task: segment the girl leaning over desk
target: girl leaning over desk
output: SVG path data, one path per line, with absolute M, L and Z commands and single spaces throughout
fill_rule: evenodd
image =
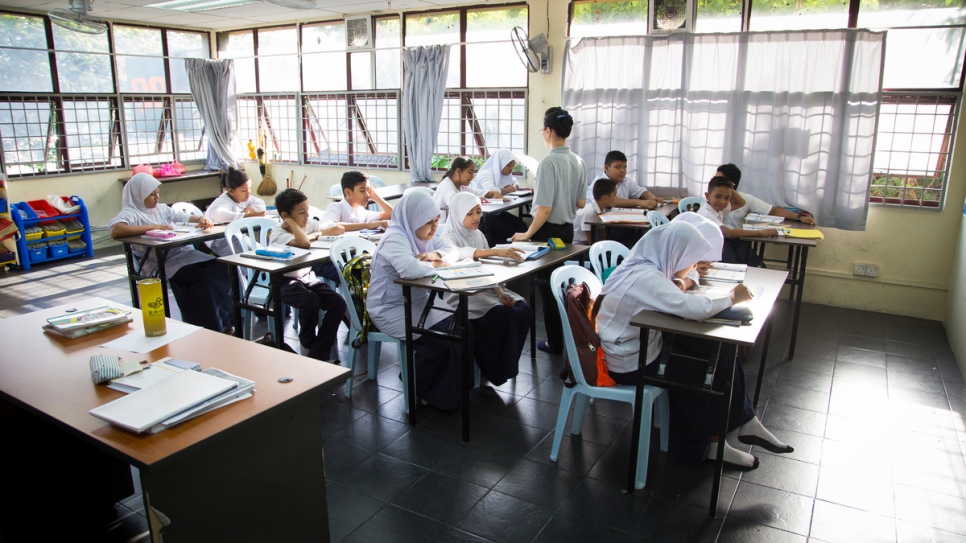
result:
M 223 178 L 224 192 L 209 205 L 204 215 L 214 223 L 226 223 L 245 218 L 262 217 L 266 215 L 266 206 L 264 200 L 252 195 L 252 183 L 248 175 L 242 170 L 230 168 Z M 232 254 L 225 239 L 220 239 L 213 242 L 211 246 L 213 252 L 219 256 L 226 256 Z
M 610 375 L 618 384 L 635 385 L 639 375 L 640 329 L 630 324 L 631 317 L 642 310 L 658 311 L 694 320 L 703 320 L 739 302 L 750 300 L 752 295 L 744 285 L 737 285 L 726 298 L 712 298 L 699 294 L 685 292 L 689 275 L 699 261 L 720 260 L 723 238 L 719 229 L 709 229 L 704 233 L 692 223 L 676 220 L 667 225 L 652 229 L 635 245 L 630 254 L 610 276 L 601 293 L 602 299 L 597 324 Z M 719 431 L 721 405 L 715 400 L 671 391 L 670 453 L 686 464 L 698 464 L 706 458 L 716 459 L 717 447 L 713 442 Z M 761 446 L 775 453 L 793 452 L 793 448 L 781 442 L 760 423 L 745 392 L 743 367 L 737 362 L 734 372 L 729 432 L 737 432 L 739 442 Z M 705 377 L 705 364 L 675 355 L 681 353 L 705 362 L 716 347 L 714 342 L 681 336 L 675 336 L 672 357 L 665 370 L 665 378 L 671 381 L 700 386 Z M 661 332 L 650 331 L 647 342 L 645 374 L 652 377 L 657 375 L 659 364 L 655 364 L 664 344 Z M 725 443 L 724 462 L 741 470 L 756 469 L 759 460 L 750 454 L 733 448 Z M 717 371 L 712 384 L 712 390 L 721 391 L 726 381 L 725 372 Z M 709 242 L 705 235 L 718 237 Z
M 184 322 L 220 332 L 230 332 L 232 328 L 232 305 L 230 297 L 230 284 L 227 266 L 220 264 L 211 256 L 188 246 L 169 248 L 165 262 L 165 270 Z M 168 205 L 160 203 L 159 192 L 160 182 L 149 174 L 141 173 L 135 175 L 126 183 L 122 192 L 122 206 L 119 214 L 108 223 L 112 239 L 142 235 L 152 229 L 171 230 L 176 222 L 197 223 L 199 228 L 208 228 L 213 225 L 210 219 L 173 211 Z M 141 270 L 146 275 L 153 275 L 157 266 L 154 254 Z M 143 250 L 135 246 L 131 248 L 139 260 L 143 256 Z

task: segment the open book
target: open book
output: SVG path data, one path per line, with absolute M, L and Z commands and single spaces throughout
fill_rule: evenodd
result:
M 776 216 L 756 213 L 748 213 L 744 219 L 746 222 L 759 223 L 765 223 L 778 225 L 784 222 L 784 218 L 780 216 Z
M 70 313 L 47 319 L 47 324 L 42 327 L 48 332 L 70 338 L 80 337 L 106 328 L 133 321 L 129 311 L 109 306 L 103 306 L 98 308 Z
M 484 269 L 481 263 L 474 262 L 465 263 L 436 268 L 436 274 L 445 281 L 493 275 L 493 273 Z
M 649 224 L 649 221 L 644 214 L 629 212 L 611 212 L 599 215 L 599 220 L 604 223 L 626 223 Z
M 722 281 L 734 283 L 739 283 L 744 281 L 747 269 L 747 265 L 743 264 L 732 264 L 720 262 L 714 262 L 704 278 L 714 281 Z

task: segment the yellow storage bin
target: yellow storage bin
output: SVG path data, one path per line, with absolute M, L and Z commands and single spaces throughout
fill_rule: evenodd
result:
M 41 227 L 37 226 L 28 226 L 23 229 L 26 241 L 35 241 L 40 239 L 44 236 L 44 231 Z
M 39 226 L 43 229 L 44 237 L 49 237 L 63 236 L 66 232 L 66 228 L 64 224 L 58 221 L 51 221 L 53 222 L 44 223 Z
M 81 222 L 75 219 L 71 219 L 63 222 L 66 230 L 67 240 L 73 240 L 80 239 L 85 229 Z

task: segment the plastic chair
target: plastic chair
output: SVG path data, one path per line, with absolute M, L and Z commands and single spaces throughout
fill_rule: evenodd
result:
M 382 179 L 376 176 L 370 176 L 369 179 L 371 186 L 375 188 L 387 186 L 386 182 Z M 371 211 L 381 212 L 381 209 L 378 204 L 371 200 L 366 207 Z
M 323 215 L 323 210 L 317 207 L 310 205 L 308 210 L 310 218 L 315 220 L 320 221 Z
M 678 208 L 679 213 L 682 213 L 690 211 L 697 211 L 704 203 L 704 198 L 700 196 L 692 196 L 683 198 L 679 201 Z M 693 209 L 688 209 L 693 207 L 694 205 Z
M 627 402 L 634 406 L 636 387 L 624 385 L 609 387 L 590 386 L 585 380 L 580 365 L 573 334 L 566 316 L 565 301 L 566 286 L 573 283 L 587 283 L 593 296 L 598 296 L 602 285 L 590 271 L 576 266 L 564 266 L 551 273 L 550 284 L 561 315 L 567 358 L 577 383 L 573 388 L 563 388 L 550 458 L 556 462 L 562 440 L 564 429 L 572 403 L 574 408 L 571 435 L 580 435 L 590 399 L 597 398 Z M 635 489 L 643 489 L 646 483 L 652 414 L 656 402 L 656 424 L 660 429 L 661 450 L 667 452 L 669 420 L 669 399 L 665 389 L 644 385 L 642 426 L 640 434 Z
M 362 330 L 361 319 L 352 301 L 351 293 L 347 283 L 342 274 L 342 270 L 352 258 L 360 254 L 373 254 L 376 248 L 375 244 L 361 238 L 353 237 L 348 237 L 335 242 L 330 248 L 330 258 L 339 271 L 339 285 L 340 293 L 346 301 L 350 320 L 349 338 L 353 338 Z M 406 360 L 406 352 L 405 341 L 377 331 L 370 331 L 367 335 L 368 351 L 368 359 L 367 380 L 375 379 L 378 369 L 378 364 L 381 348 L 383 342 L 391 342 L 396 344 L 398 350 L 401 369 L 406 409 L 407 414 L 409 404 L 408 371 Z M 345 398 L 351 398 L 353 377 L 355 372 L 358 355 L 358 349 L 353 349 L 350 366 L 350 377 L 346 383 Z
M 650 223 L 652 228 L 662 226 L 667 224 L 671 221 L 662 213 L 656 210 L 652 210 L 647 213 L 647 218 Z
M 603 274 L 605 270 L 615 267 L 629 255 L 630 250 L 622 244 L 618 242 L 610 240 L 603 240 L 592 245 L 589 252 L 590 256 L 590 263 L 594 273 L 602 285 L 605 281 Z
M 203 212 L 199 208 L 193 204 L 188 202 L 178 202 L 171 205 L 171 209 L 176 212 L 189 214 L 191 216 L 202 216 Z
M 330 186 L 329 192 L 331 197 L 344 197 L 343 193 L 341 183 L 337 183 Z
M 233 254 L 252 250 L 269 245 L 270 231 L 280 225 L 275 220 L 264 217 L 238 219 L 227 225 L 224 234 L 228 246 Z M 253 281 L 255 285 L 249 298 L 250 303 L 266 305 L 271 291 L 271 287 L 267 274 L 260 274 L 249 268 L 241 268 L 242 289 L 246 289 Z M 243 321 L 243 337 L 251 340 L 252 316 L 250 311 L 245 310 L 246 315 Z M 274 330 L 274 317 L 269 317 L 269 329 Z

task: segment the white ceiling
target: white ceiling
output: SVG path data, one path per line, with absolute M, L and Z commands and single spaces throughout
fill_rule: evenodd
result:
M 270 25 L 295 22 L 338 19 L 347 14 L 432 10 L 445 6 L 479 4 L 481 0 L 397 0 L 385 1 L 317 0 L 317 8 L 309 10 L 291 9 L 275 5 L 263 0 L 254 4 L 194 13 L 186 13 L 143 7 L 163 0 L 120 0 L 114 1 L 94 0 L 90 15 L 99 18 L 119 22 L 130 22 L 161 26 L 171 26 L 218 30 Z M 13 7 L 17 11 L 45 12 L 53 8 L 66 8 L 69 0 L 0 0 L 0 10 Z

